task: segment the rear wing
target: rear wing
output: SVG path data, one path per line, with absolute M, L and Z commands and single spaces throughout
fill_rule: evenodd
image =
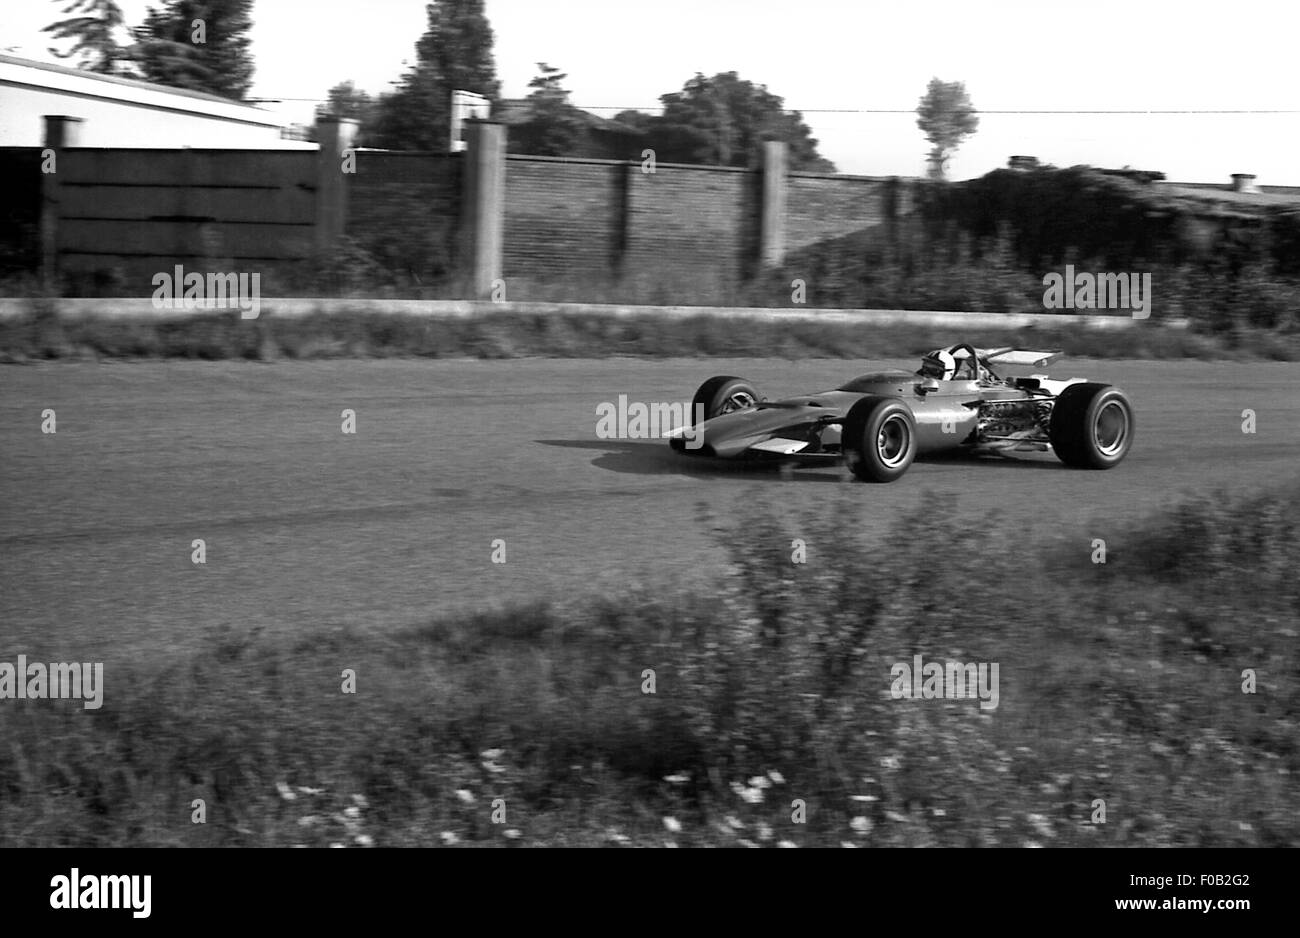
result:
M 989 366 L 1001 366 L 1047 368 L 1065 355 L 1062 350 L 1034 350 L 1014 348 L 1003 348 L 990 350 L 976 349 L 978 356 Z M 956 357 L 960 358 L 967 357 L 959 352 Z

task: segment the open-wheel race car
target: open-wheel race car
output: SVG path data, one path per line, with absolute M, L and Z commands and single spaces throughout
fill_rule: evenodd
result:
M 964 343 L 927 353 L 918 372 L 894 371 L 862 375 L 834 389 L 772 401 L 764 400 L 749 382 L 733 376 L 715 376 L 702 384 L 695 395 L 690 413 L 702 422 L 665 433 L 674 449 L 690 455 L 723 459 L 773 459 L 802 463 L 845 461 L 857 478 L 874 482 L 891 482 L 905 473 L 917 455 L 962 449 L 981 454 L 1052 450 L 1065 465 L 1104 470 L 1119 464 L 1131 447 L 1135 426 L 1132 404 L 1120 388 L 1079 378 L 1055 381 L 1044 374 L 1002 378 L 1000 370 L 1050 367 L 1064 353 L 1010 348 L 983 350 Z

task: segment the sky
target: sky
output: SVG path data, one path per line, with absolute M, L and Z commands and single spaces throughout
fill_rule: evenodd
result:
M 733 71 L 783 97 L 788 108 L 801 110 L 824 154 L 845 174 L 921 176 L 928 147 L 913 112 L 931 77 L 963 82 L 981 118 L 978 131 L 963 143 L 948 168 L 953 179 L 974 177 L 1004 165 L 1011 154 L 1025 154 L 1059 166 L 1083 164 L 1164 171 L 1170 180 L 1226 183 L 1233 172 L 1255 173 L 1260 184 L 1300 186 L 1300 4 L 1292 0 L 1240 0 L 1234 3 L 1092 0 L 1088 3 L 1023 0 L 895 2 L 870 0 L 545 0 L 486 0 L 503 95 L 522 98 L 541 61 L 565 70 L 572 102 L 607 117 L 626 107 L 656 111 L 660 95 L 677 90 L 696 73 Z M 288 122 L 310 122 L 314 102 L 347 78 L 374 94 L 400 77 L 427 22 L 423 0 L 255 0 L 251 36 L 256 68 L 252 97 L 283 100 L 272 107 Z M 41 27 L 57 19 L 68 0 L 6 0 L 0 16 L 0 52 L 54 62 Z M 1088 114 L 1083 111 L 1293 111 L 1273 114 Z M 141 21 L 149 0 L 119 0 L 130 23 Z

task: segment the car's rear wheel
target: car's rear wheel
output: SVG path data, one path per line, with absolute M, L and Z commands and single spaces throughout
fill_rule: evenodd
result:
M 865 398 L 852 406 L 843 425 L 842 446 L 849 468 L 860 479 L 871 482 L 892 482 L 905 473 L 915 457 L 917 445 L 915 418 L 910 408 L 901 400 L 886 398 Z
M 1115 386 L 1097 383 L 1084 383 L 1069 386 L 1058 396 L 1052 411 L 1049 435 L 1055 453 L 1064 464 L 1080 468 L 1107 469 L 1116 465 L 1124 458 L 1132 444 L 1135 427 L 1133 409 L 1126 395 Z
M 762 400 L 752 385 L 743 379 L 732 376 L 715 376 L 703 383 L 694 395 L 689 421 L 694 423 L 698 414 L 702 413 L 705 420 L 749 407 Z

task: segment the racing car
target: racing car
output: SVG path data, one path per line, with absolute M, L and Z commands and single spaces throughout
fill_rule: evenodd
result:
M 964 343 L 926 353 L 917 372 L 891 371 L 861 375 L 831 390 L 774 401 L 764 400 L 749 382 L 735 376 L 715 376 L 704 382 L 694 396 L 691 411 L 698 423 L 665 432 L 673 449 L 689 455 L 725 459 L 772 459 L 798 463 L 845 462 L 856 477 L 869 482 L 893 482 L 906 472 L 917 455 L 952 450 L 1005 455 L 1017 451 L 1052 451 L 1066 466 L 1107 470 L 1122 461 L 1132 445 L 1136 423 L 1129 398 L 1116 386 L 1079 379 L 1055 380 L 1042 373 L 1002 377 L 1006 369 L 1047 369 L 1064 353 L 1013 348 L 979 349 Z

